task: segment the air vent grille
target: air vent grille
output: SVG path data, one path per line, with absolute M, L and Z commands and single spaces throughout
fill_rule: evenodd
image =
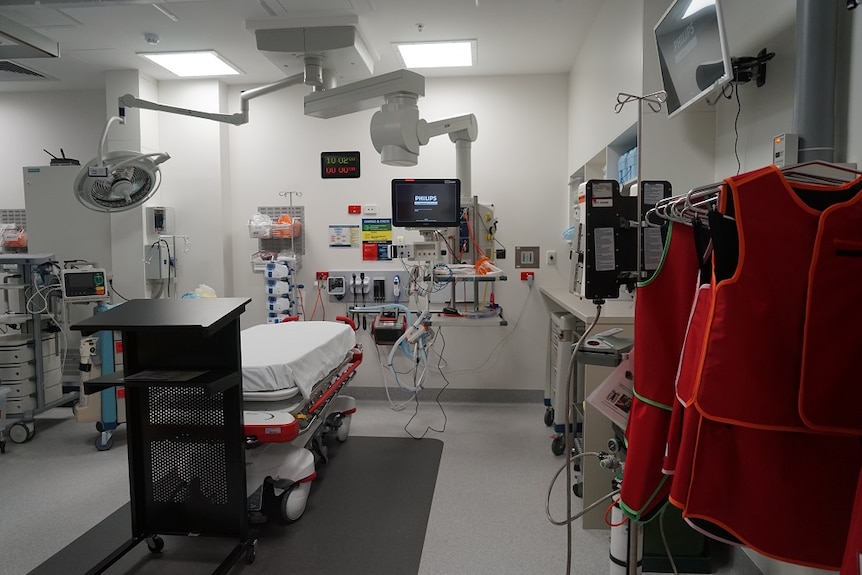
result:
M 0 82 L 5 81 L 20 81 L 43 80 L 53 80 L 55 79 L 10 61 L 4 61 L 0 60 Z

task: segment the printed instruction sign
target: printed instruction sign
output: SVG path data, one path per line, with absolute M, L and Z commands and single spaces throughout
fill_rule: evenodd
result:
M 361 244 L 361 234 L 359 225 L 354 224 L 350 225 L 329 225 L 329 247 L 359 247 Z
M 625 430 L 634 397 L 633 384 L 634 350 L 626 355 L 621 362 L 614 370 L 587 398 L 587 402 L 621 428 Z
M 391 260 L 389 248 L 392 243 L 392 228 L 391 219 L 386 218 L 382 219 L 363 219 L 361 235 L 362 241 L 362 257 L 363 261 L 374 261 Z

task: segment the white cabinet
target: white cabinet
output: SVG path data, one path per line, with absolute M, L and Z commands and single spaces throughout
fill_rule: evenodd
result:
M 620 182 L 621 190 L 628 190 L 635 182 L 637 174 L 637 165 L 630 163 L 628 167 L 621 170 L 620 160 L 637 158 L 638 154 L 637 127 L 635 123 L 628 128 L 611 141 L 585 164 L 574 171 L 569 177 L 569 226 L 577 226 L 579 203 L 583 201 L 583 189 L 581 185 L 592 179 L 615 179 Z

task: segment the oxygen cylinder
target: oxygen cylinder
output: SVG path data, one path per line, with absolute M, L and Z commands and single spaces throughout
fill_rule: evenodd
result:
M 641 574 L 643 561 L 643 532 L 642 525 L 632 520 L 625 520 L 626 517 L 619 505 L 615 503 L 612 508 L 611 513 L 610 557 L 610 575 L 622 575 Z M 635 570 L 630 570 L 629 566 L 630 548 L 630 529 L 635 529 L 637 544 L 637 564 Z

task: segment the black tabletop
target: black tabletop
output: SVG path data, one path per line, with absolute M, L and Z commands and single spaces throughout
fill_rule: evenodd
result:
M 198 328 L 207 332 L 214 332 L 243 312 L 251 298 L 187 298 L 183 299 L 134 299 L 72 325 L 71 329 L 87 334 L 102 330 L 135 331 L 145 331 L 175 328 Z

